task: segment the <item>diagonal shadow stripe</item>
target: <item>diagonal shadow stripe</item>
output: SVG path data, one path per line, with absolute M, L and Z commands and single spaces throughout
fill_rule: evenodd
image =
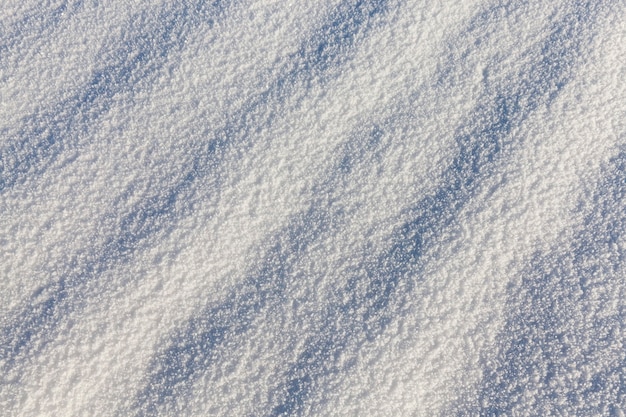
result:
M 198 316 L 191 319 L 169 348 L 153 364 L 149 383 L 144 391 L 138 396 L 135 407 L 137 415 L 154 415 L 161 409 L 171 406 L 186 394 L 191 384 L 212 361 L 210 355 L 229 335 L 239 334 L 247 329 L 257 313 L 279 296 L 286 285 L 271 280 L 276 276 L 286 277 L 290 267 L 286 260 L 296 253 L 302 253 L 311 242 L 339 220 L 340 216 L 328 216 L 316 209 L 317 204 L 313 204 L 312 208 L 294 219 L 283 234 L 267 255 L 268 261 L 254 277 L 246 281 L 242 288 L 232 293 L 223 305 L 212 307 Z M 273 83 L 272 88 L 246 107 L 252 109 L 245 114 L 254 114 L 252 110 L 266 102 L 283 101 L 285 95 L 292 95 L 304 87 L 306 92 L 311 79 L 325 80 L 351 57 L 351 51 L 358 39 L 374 28 L 371 20 L 388 12 L 390 5 L 387 1 L 344 2 L 331 16 L 327 24 L 317 31 L 311 41 L 306 42 L 295 55 L 292 63 L 287 67 L 286 76 Z M 215 143 L 208 143 L 215 150 L 230 145 L 225 138 L 218 138 Z M 257 123 L 250 123 L 248 128 L 256 129 Z
M 214 20 L 223 17 L 230 4 L 230 0 L 199 1 L 192 5 L 176 2 L 170 7 L 160 7 L 158 11 L 146 10 L 133 17 L 127 34 L 120 39 L 121 47 L 108 54 L 102 67 L 94 71 L 89 82 L 69 98 L 54 105 L 52 109 L 47 109 L 26 118 L 17 134 L 7 139 L 0 149 L 0 193 L 26 178 L 41 175 L 66 151 L 76 145 L 80 138 L 96 127 L 95 123 L 106 114 L 116 102 L 116 97 L 123 93 L 133 94 L 150 87 L 161 74 L 161 70 L 172 54 L 182 50 L 189 35 L 203 23 L 213 25 Z
M 158 76 L 157 72 L 174 49 L 183 47 L 185 37 L 183 33 L 193 28 L 185 26 L 192 20 L 199 22 L 219 16 L 223 13 L 222 2 L 216 1 L 211 3 L 199 2 L 194 10 L 189 6 L 179 6 L 174 9 L 163 8 L 156 22 L 157 29 L 138 24 L 114 62 L 95 74 L 88 87 L 66 102 L 60 104 L 57 110 L 33 121 L 30 134 L 16 147 L 16 143 L 0 151 L 0 192 L 3 180 L 10 178 L 12 184 L 22 174 L 26 174 L 33 169 L 45 168 L 55 156 L 62 152 L 69 136 L 89 129 L 90 125 L 112 105 L 115 95 L 140 83 L 146 86 Z M 164 218 L 181 202 L 176 198 L 189 189 L 187 176 L 176 190 L 141 203 L 117 225 L 119 235 L 110 237 L 104 244 L 76 254 L 66 266 L 58 281 L 44 286 L 32 296 L 32 300 L 9 314 L 9 322 L 0 329 L 2 367 L 4 371 L 14 368 L 20 355 L 37 352 L 50 341 L 60 318 L 71 310 L 69 301 L 78 295 L 82 287 L 101 273 L 126 260 L 137 247 L 137 243 L 147 236 L 154 227 L 141 220 L 152 216 L 164 224 Z M 13 160 L 14 172 L 6 173 L 8 154 Z M 154 211 L 164 205 L 163 200 L 171 205 L 170 210 Z M 146 20 L 141 16 L 135 16 L 138 23 Z M 199 13 L 197 17 L 189 17 L 190 12 Z M 37 339 L 43 333 L 45 337 Z
M 511 132 L 529 119 L 537 108 L 549 105 L 573 76 L 575 67 L 582 60 L 581 47 L 593 34 L 592 29 L 596 16 L 593 7 L 586 3 L 578 3 L 566 17 L 555 25 L 550 35 L 539 48 L 539 55 L 516 84 L 500 86 L 487 104 L 479 107 L 470 118 L 473 127 L 469 134 L 460 134 L 457 139 L 459 153 L 443 176 L 443 186 L 416 204 L 411 211 L 413 218 L 398 231 L 393 245 L 380 257 L 365 267 L 365 273 L 351 277 L 324 311 L 321 332 L 313 337 L 286 375 L 286 381 L 271 395 L 276 400 L 269 416 L 283 416 L 303 413 L 306 402 L 318 391 L 322 391 L 326 380 L 336 377 L 354 361 L 347 361 L 348 365 L 340 365 L 337 359 L 342 352 L 351 352 L 376 339 L 392 321 L 397 320 L 403 311 L 402 304 L 411 302 L 408 296 L 417 283 L 414 276 L 418 276 L 426 251 L 435 248 L 445 232 L 452 227 L 461 211 L 475 194 L 482 181 L 495 173 L 498 165 L 520 145 L 512 144 Z
M 160 190 L 137 204 L 119 222 L 104 244 L 81 253 L 67 267 L 59 281 L 48 285 L 32 297 L 32 302 L 12 312 L 10 320 L 0 328 L 1 355 L 4 360 L 3 371 L 7 372 L 19 366 L 25 357 L 36 355 L 55 337 L 57 328 L 63 319 L 75 310 L 80 310 L 79 303 L 88 285 L 102 273 L 128 261 L 134 255 L 170 233 L 180 220 L 191 214 L 198 199 L 197 188 L 201 182 L 203 193 L 211 198 L 219 193 L 220 163 L 229 151 L 239 152 L 253 145 L 253 136 L 259 131 L 270 127 L 280 112 L 275 109 L 285 108 L 287 98 L 303 98 L 310 92 L 299 87 L 315 83 L 322 84 L 339 74 L 342 65 L 352 57 L 358 45 L 375 27 L 375 19 L 387 13 L 390 4 L 385 1 L 346 1 L 330 13 L 325 22 L 278 71 L 274 81 L 265 92 L 251 99 L 233 114 L 226 126 L 212 132 L 201 149 L 195 150 L 195 159 L 179 176 L 178 182 L 168 188 Z
M 368 130 L 344 144 L 343 150 L 337 159 L 336 169 L 332 169 L 316 187 L 315 198 L 307 210 L 292 217 L 286 226 L 269 240 L 268 250 L 264 252 L 263 262 L 247 274 L 248 278 L 229 293 L 227 297 L 217 305 L 210 305 L 195 315 L 173 335 L 166 348 L 152 360 L 146 387 L 138 396 L 135 407 L 138 414 L 155 415 L 186 399 L 194 382 L 206 372 L 217 360 L 218 352 L 228 340 L 249 331 L 262 312 L 284 302 L 288 289 L 294 285 L 294 270 L 298 261 L 311 245 L 338 228 L 345 220 L 346 214 L 341 207 L 334 206 L 328 196 L 343 182 L 347 180 L 354 169 L 380 157 L 387 149 L 381 138 L 383 132 L 381 126 L 375 125 Z
M 172 405 L 178 397 L 185 395 L 194 381 L 199 377 L 199 373 L 206 372 L 213 362 L 215 353 L 228 339 L 244 333 L 263 309 L 281 302 L 286 288 L 293 284 L 293 277 L 286 277 L 302 249 L 287 251 L 283 255 L 275 246 L 265 258 L 270 259 L 261 269 L 262 273 L 252 274 L 244 286 L 234 291 L 223 304 L 208 308 L 190 320 L 187 325 L 175 335 L 169 347 L 153 361 L 148 384 L 140 395 L 136 406 L 141 410 L 156 413 L 157 407 Z M 329 223 L 329 219 L 337 219 L 341 216 L 337 213 L 329 214 L 327 207 L 313 205 L 309 212 L 296 218 L 276 239 L 282 242 L 293 240 L 299 245 L 308 246 L 313 239 L 319 239 L 320 233 L 313 233 Z M 502 136 L 510 131 L 512 121 L 502 116 L 497 123 L 490 123 L 491 135 Z M 337 169 L 342 172 L 350 172 L 352 163 L 349 157 L 344 157 L 341 166 Z M 465 172 L 469 169 L 462 166 L 470 160 L 457 159 L 453 168 Z M 459 183 L 453 183 L 450 187 L 440 190 L 441 194 L 450 193 L 452 189 L 460 187 Z M 501 103 L 496 111 L 499 115 L 508 112 L 505 105 Z M 376 142 L 375 137 L 380 136 L 380 130 L 375 130 L 370 133 L 371 142 Z M 471 154 L 475 156 L 482 150 L 475 146 Z M 303 222 L 310 222 L 309 229 L 303 227 Z M 463 144 L 468 149 L 472 148 L 467 144 Z M 301 229 L 302 233 L 293 233 Z
M 286 291 L 293 283 L 292 271 L 301 256 L 311 244 L 342 223 L 345 214 L 322 198 L 313 202 L 308 210 L 293 217 L 285 228 L 270 239 L 269 250 L 263 254 L 264 263 L 247 274 L 247 279 L 230 293 L 221 304 L 208 306 L 193 317 L 181 328 L 177 330 L 166 348 L 153 359 L 146 388 L 139 394 L 136 407 L 144 412 L 156 413 L 158 407 L 177 401 L 177 397 L 183 397 L 196 379 L 214 364 L 216 352 L 228 339 L 247 332 L 262 311 L 282 303 Z M 404 116 L 409 120 L 411 111 L 404 108 L 383 122 L 374 124 L 369 130 L 359 132 L 346 143 L 335 168 L 324 174 L 325 179 L 316 186 L 316 195 L 337 194 L 337 187 L 348 179 L 353 171 L 367 162 L 381 158 L 386 145 L 381 142 L 386 129 Z M 338 26 L 334 23 L 327 28 Z M 344 11 L 337 15 L 345 15 Z
M 478 398 L 481 408 L 465 411 L 459 414 L 474 412 L 487 416 L 510 415 L 523 411 L 532 415 L 615 415 L 625 404 L 626 386 L 623 379 L 626 371 L 626 353 L 623 349 L 625 325 L 623 295 L 626 289 L 623 279 L 625 252 L 621 242 L 626 234 L 626 153 L 622 152 L 610 161 L 605 177 L 598 183 L 590 212 L 586 214 L 571 242 L 546 253 L 536 253 L 523 275 L 520 289 L 510 300 L 509 318 L 500 335 L 500 350 L 493 362 L 494 366 L 487 369 Z

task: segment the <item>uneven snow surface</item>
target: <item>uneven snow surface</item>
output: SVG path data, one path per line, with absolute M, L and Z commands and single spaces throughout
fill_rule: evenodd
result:
M 626 416 L 626 0 L 103 0 L 3 0 L 0 10 L 0 416 Z

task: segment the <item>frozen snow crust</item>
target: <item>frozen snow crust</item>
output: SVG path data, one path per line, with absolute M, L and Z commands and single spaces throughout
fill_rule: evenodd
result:
M 246 0 L 184 1 L 4 0 L 0 18 L 0 416 L 622 416 L 626 414 L 626 2 L 619 0 L 560 1 Z

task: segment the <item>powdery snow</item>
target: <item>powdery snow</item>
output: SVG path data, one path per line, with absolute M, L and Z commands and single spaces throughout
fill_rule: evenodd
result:
M 618 416 L 626 414 L 626 71 L 626 4 L 620 1 L 482 1 L 320 0 L 309 2 L 243 0 L 104 1 L 52 0 L 46 2 L 6 0 L 0 11 L 0 410 L 2 416 L 356 416 L 543 415 Z

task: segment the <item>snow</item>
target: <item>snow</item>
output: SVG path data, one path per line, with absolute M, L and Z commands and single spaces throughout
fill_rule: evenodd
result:
M 0 11 L 0 412 L 8 416 L 243 416 L 624 415 L 626 411 L 626 285 L 623 262 L 626 252 L 626 4 L 619 1 L 468 1 L 332 0 L 116 1 L 52 0 L 45 2 L 7 0 Z

